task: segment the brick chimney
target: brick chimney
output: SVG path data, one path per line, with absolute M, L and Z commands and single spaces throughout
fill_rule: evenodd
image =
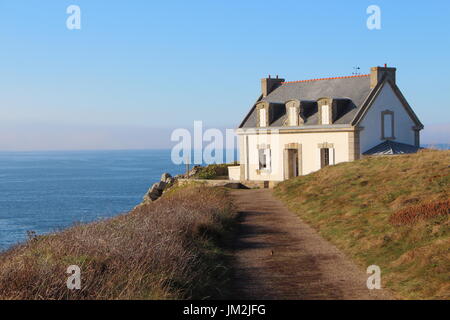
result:
M 261 89 L 263 97 L 265 97 L 278 87 L 286 80 L 284 79 L 282 79 L 277 76 L 275 77 L 277 78 L 271 78 L 270 74 L 268 77 L 269 78 L 265 78 L 261 79 Z
M 370 81 L 370 88 L 374 88 L 380 81 L 384 80 L 385 76 L 388 80 L 389 79 L 395 83 L 396 79 L 396 68 L 391 67 L 387 67 L 386 63 L 383 67 L 373 67 L 371 68 Z

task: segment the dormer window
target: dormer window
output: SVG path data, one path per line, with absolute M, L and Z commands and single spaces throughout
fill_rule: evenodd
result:
M 303 123 L 303 119 L 300 119 L 300 113 L 299 115 L 300 107 L 300 101 L 296 100 L 290 100 L 285 103 L 286 109 L 286 118 L 285 125 L 290 126 L 298 126 Z
M 318 124 L 324 125 L 328 125 L 332 124 L 334 119 L 333 114 L 333 110 L 332 106 L 336 104 L 334 102 L 333 104 L 333 99 L 329 98 L 322 98 L 317 101 L 318 107 Z
M 256 122 L 256 126 L 259 127 L 268 127 L 270 124 L 269 112 L 270 104 L 264 101 L 259 103 L 256 106 L 256 118 L 257 116 Z
M 296 108 L 292 106 L 288 108 L 289 112 L 289 125 L 292 126 L 296 126 L 298 125 Z
M 330 118 L 329 109 L 329 105 L 322 105 L 321 108 L 321 123 L 325 125 L 331 124 L 330 123 Z
M 259 126 L 262 127 L 266 127 L 267 125 L 266 109 L 265 108 L 261 108 L 260 110 L 259 108 Z

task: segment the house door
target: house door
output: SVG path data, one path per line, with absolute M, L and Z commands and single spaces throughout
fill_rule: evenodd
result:
M 299 176 L 299 167 L 298 165 L 299 161 L 299 156 L 298 149 L 288 149 L 287 152 L 287 179 Z

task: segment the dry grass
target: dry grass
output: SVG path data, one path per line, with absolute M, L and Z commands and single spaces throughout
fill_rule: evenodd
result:
M 197 187 L 187 187 L 162 198 L 156 202 L 140 206 L 130 213 L 107 220 L 84 225 L 75 226 L 62 232 L 40 237 L 33 237 L 27 242 L 0 255 L 0 299 L 158 299 L 221 298 L 227 295 L 227 287 L 229 283 L 229 270 L 225 254 L 220 246 L 232 232 L 234 217 L 233 209 L 225 190 Z M 66 270 L 69 265 L 79 265 L 82 273 L 82 289 L 73 291 L 67 289 L 66 284 L 67 277 Z
M 395 225 L 399 226 L 416 223 L 422 220 L 426 220 L 437 217 L 443 215 L 450 215 L 450 199 L 445 201 L 436 201 L 412 206 L 401 209 L 396 212 L 390 217 L 389 222 Z
M 310 223 L 326 238 L 352 257 L 364 268 L 373 263 L 381 267 L 383 285 L 389 287 L 401 298 L 434 299 L 450 299 L 450 217 L 448 213 L 448 206 L 450 195 L 450 151 L 424 150 L 416 154 L 388 157 L 375 157 L 329 167 L 307 176 L 292 179 L 277 186 L 276 193 L 295 212 L 304 220 Z

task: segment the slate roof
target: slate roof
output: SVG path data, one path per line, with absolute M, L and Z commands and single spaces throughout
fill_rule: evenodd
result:
M 407 144 L 397 142 L 389 140 L 387 140 L 363 153 L 363 155 L 389 155 L 402 154 L 415 153 L 422 148 L 415 146 Z
M 334 124 L 350 124 L 358 111 L 362 106 L 371 91 L 370 86 L 370 75 L 348 76 L 347 77 L 320 79 L 290 82 L 284 82 L 267 96 L 256 102 L 266 101 L 273 104 L 277 115 L 268 126 L 273 127 L 280 127 L 286 119 L 286 111 L 285 104 L 288 100 L 297 99 L 306 106 L 309 111 L 304 125 L 318 125 L 317 104 L 317 100 L 324 97 L 328 98 L 339 99 L 339 109 L 340 111 Z M 255 106 L 252 106 L 250 112 L 239 128 L 252 128 L 256 127 L 256 115 Z

